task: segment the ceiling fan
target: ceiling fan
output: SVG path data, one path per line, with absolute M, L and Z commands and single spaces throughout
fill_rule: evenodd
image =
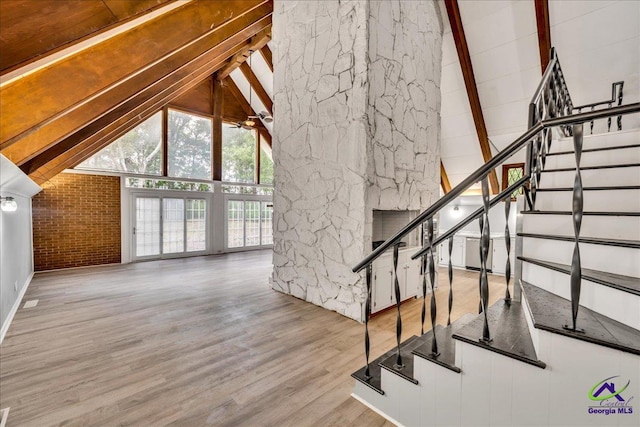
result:
M 256 124 L 256 120 L 254 119 L 259 119 L 265 123 L 269 123 L 273 122 L 273 118 L 267 111 L 262 111 L 256 115 L 248 115 L 246 120 L 237 123 L 236 126 L 239 128 L 249 129 L 253 129 Z M 252 109 L 252 88 L 249 82 L 249 105 Z M 251 68 L 253 50 L 250 50 L 248 59 L 249 61 L 249 67 Z

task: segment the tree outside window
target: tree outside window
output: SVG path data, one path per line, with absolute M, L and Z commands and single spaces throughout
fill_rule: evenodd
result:
M 162 175 L 162 114 L 161 110 L 88 159 L 76 166 L 77 169 L 101 170 L 151 175 Z
M 255 179 L 255 166 L 256 132 L 253 130 L 249 130 L 237 127 L 233 125 L 224 124 L 222 131 L 222 179 L 227 182 L 250 183 L 254 183 Z
M 174 177 L 200 179 L 211 179 L 212 123 L 211 119 L 173 110 L 168 110 L 168 175 Z

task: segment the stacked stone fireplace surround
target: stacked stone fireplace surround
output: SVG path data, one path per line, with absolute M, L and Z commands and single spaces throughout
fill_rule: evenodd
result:
M 424 210 L 439 197 L 440 151 L 440 95 L 442 24 L 437 4 L 431 1 L 297 1 L 275 0 L 273 17 L 274 113 L 273 157 L 275 166 L 273 288 L 362 322 L 365 291 L 363 275 L 352 273 L 351 268 L 371 251 L 373 210 Z

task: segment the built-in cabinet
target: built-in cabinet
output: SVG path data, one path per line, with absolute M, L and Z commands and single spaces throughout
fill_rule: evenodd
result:
M 396 304 L 394 288 L 394 275 L 392 251 L 381 256 L 373 263 L 372 270 L 372 303 L 371 312 L 374 313 Z M 420 267 L 420 260 L 411 260 L 411 255 L 416 252 L 419 248 L 415 247 L 408 247 L 400 250 L 398 258 L 398 265 L 397 270 L 401 299 L 402 301 L 422 294 Z
M 506 265 L 507 255 L 504 237 L 492 237 L 492 258 L 490 267 L 493 274 L 504 274 Z M 465 268 L 468 263 L 466 261 L 466 243 L 468 235 L 454 235 L 452 253 L 451 257 L 452 266 L 456 268 Z M 448 240 L 439 245 L 439 265 L 447 268 L 449 260 L 448 245 Z M 511 270 L 513 275 L 514 267 L 515 239 L 511 238 L 511 245 L 510 255 L 511 263 Z M 473 237 L 478 237 L 474 235 Z
M 462 236 L 453 236 L 453 245 L 451 257 L 451 262 L 454 267 L 463 268 L 465 267 L 465 259 L 466 241 L 466 237 Z M 449 248 L 448 250 L 449 241 L 447 240 L 439 246 L 439 264 L 444 266 L 448 266 L 449 258 Z

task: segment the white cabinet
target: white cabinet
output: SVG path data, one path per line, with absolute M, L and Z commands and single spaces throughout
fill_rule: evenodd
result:
M 504 238 L 495 238 L 493 242 L 493 251 L 492 272 L 495 274 L 505 274 L 506 263 L 507 257 L 506 247 Z M 515 239 L 511 239 L 510 257 L 511 267 L 511 272 L 513 278 L 514 268 Z
M 466 238 L 462 236 L 453 236 L 453 245 L 451 259 L 452 264 L 454 267 L 465 268 L 465 252 Z M 440 255 L 439 263 L 444 266 L 448 266 L 449 258 L 449 251 L 448 247 L 449 243 L 448 239 L 441 244 L 439 249 Z
M 372 274 L 372 301 L 371 312 L 374 313 L 396 304 L 393 262 L 392 251 L 390 253 L 382 255 L 373 263 Z M 402 301 L 415 296 L 422 294 L 422 277 L 420 274 L 420 259 L 416 260 L 411 260 L 411 255 L 417 251 L 418 247 L 402 248 L 399 254 L 397 271 L 401 298 Z

